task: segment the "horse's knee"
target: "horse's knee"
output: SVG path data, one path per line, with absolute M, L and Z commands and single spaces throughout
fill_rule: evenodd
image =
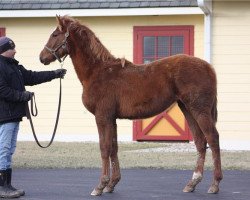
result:
M 101 158 L 105 160 L 109 160 L 109 158 L 110 152 L 108 151 L 102 151 L 101 154 Z
M 207 146 L 207 142 L 204 136 L 202 134 L 202 138 L 197 139 L 196 137 L 195 140 L 195 144 L 196 148 L 199 153 L 199 154 L 203 154 L 206 153 Z
M 109 159 L 110 156 L 112 152 L 112 146 L 110 145 L 100 145 L 101 155 L 102 159 Z

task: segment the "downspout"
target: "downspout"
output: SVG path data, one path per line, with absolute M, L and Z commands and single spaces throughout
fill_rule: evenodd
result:
M 207 62 L 211 63 L 211 57 L 212 53 L 211 44 L 212 26 L 212 0 L 197 0 L 198 5 L 204 13 L 204 24 L 205 28 L 204 35 L 204 42 L 204 58 Z

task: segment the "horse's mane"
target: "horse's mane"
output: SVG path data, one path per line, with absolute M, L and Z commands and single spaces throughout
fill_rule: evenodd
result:
M 68 30 L 73 32 L 75 34 L 79 34 L 77 35 L 81 38 L 87 37 L 90 49 L 92 53 L 96 60 L 99 60 L 103 62 L 106 62 L 114 60 L 115 58 L 106 48 L 95 35 L 87 26 L 81 24 L 79 21 L 68 16 L 65 16 L 61 18 L 63 19 L 63 20 L 67 25 Z M 83 48 L 86 48 L 86 43 L 84 43 L 84 44 L 79 41 L 78 45 L 82 45 Z

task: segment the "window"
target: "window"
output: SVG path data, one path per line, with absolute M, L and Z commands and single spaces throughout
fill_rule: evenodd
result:
M 184 52 L 184 47 L 183 43 L 184 41 L 184 37 L 182 36 L 145 36 L 143 39 L 143 63 L 146 63 L 151 62 L 158 59 L 172 55 L 179 54 Z
M 193 26 L 163 26 L 159 27 L 134 27 L 134 62 L 142 64 L 143 63 L 148 63 L 161 58 L 173 55 L 182 53 L 186 54 L 193 55 Z

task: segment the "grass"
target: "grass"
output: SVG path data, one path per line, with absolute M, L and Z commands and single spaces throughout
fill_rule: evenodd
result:
M 18 142 L 16 152 L 14 155 L 13 162 L 15 168 L 101 168 L 101 160 L 99 148 L 99 143 L 76 143 L 56 142 L 52 144 L 52 146 L 47 149 L 42 149 L 35 144 L 35 142 Z M 121 168 L 153 168 L 176 169 L 194 169 L 195 164 L 196 162 L 197 152 L 144 152 L 138 150 L 145 149 L 150 149 L 162 147 L 166 148 L 169 143 L 151 143 L 146 142 L 140 143 L 133 142 L 129 143 L 119 143 L 119 156 Z M 222 165 L 224 170 L 250 170 L 250 151 L 235 151 L 237 152 L 222 151 Z M 205 165 L 207 169 L 212 169 L 212 163 L 211 152 L 208 152 Z

